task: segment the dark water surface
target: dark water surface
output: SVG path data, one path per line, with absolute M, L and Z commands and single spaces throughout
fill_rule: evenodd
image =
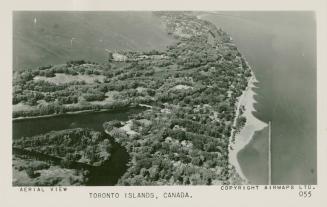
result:
M 229 33 L 252 67 L 258 80 L 256 112 L 254 115 L 259 119 L 267 123 L 271 120 L 272 126 L 271 144 L 272 150 L 272 184 L 317 184 L 317 165 L 316 103 L 316 32 L 315 17 L 313 12 L 219 12 L 219 14 L 213 14 L 203 17 Z M 253 183 L 263 184 L 267 183 L 267 171 L 262 168 L 267 168 L 266 149 L 262 143 L 266 143 L 267 133 L 258 132 L 253 139 L 238 155 L 240 164 L 247 178 Z
M 46 133 L 52 131 L 68 129 L 75 128 L 87 128 L 92 129 L 98 131 L 103 131 L 103 126 L 102 126 L 104 122 L 114 120 L 127 121 L 129 115 L 137 113 L 141 111 L 141 109 L 130 109 L 127 111 L 118 111 L 92 112 L 88 112 L 77 114 L 68 114 L 57 116 L 51 117 L 37 118 L 18 120 L 13 121 L 13 139 L 18 139 L 24 136 L 26 137 L 33 136 Z

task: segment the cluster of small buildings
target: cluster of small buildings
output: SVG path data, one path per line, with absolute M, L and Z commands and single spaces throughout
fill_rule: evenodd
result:
M 129 57 L 120 53 L 116 52 L 112 52 L 108 50 L 106 50 L 108 53 L 108 61 L 124 62 L 128 60 L 132 61 L 147 60 L 157 60 L 168 59 L 168 56 L 164 55 L 165 54 L 155 55 L 138 55 L 135 57 Z

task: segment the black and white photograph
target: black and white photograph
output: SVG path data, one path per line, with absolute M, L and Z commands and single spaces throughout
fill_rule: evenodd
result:
M 77 206 L 111 207 L 140 206 L 144 207 L 207 206 L 247 207 L 326 206 L 327 202 L 327 108 L 326 83 L 327 73 L 327 0 L 271 0 L 204 0 L 198 1 L 160 0 L 35 0 L 25 1 L 13 0 L 0 3 L 0 69 L 0 120 L 1 126 L 0 159 L 0 206 L 66 207 Z
M 13 11 L 13 87 L 12 98 L 13 110 L 13 155 L 13 186 L 85 186 L 195 185 L 256 184 L 317 184 L 316 95 L 316 32 L 314 11 L 235 11 L 231 12 L 207 11 Z

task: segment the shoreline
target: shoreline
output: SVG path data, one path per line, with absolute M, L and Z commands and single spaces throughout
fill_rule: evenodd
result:
M 66 112 L 61 114 L 51 114 L 36 116 L 20 117 L 12 118 L 12 122 L 13 121 L 27 120 L 32 119 L 47 118 L 61 116 L 67 115 L 71 115 L 87 113 L 108 112 L 112 111 L 113 112 L 117 111 L 121 111 L 125 109 L 127 109 L 127 110 L 136 108 L 141 107 L 139 108 L 146 107 L 138 104 L 137 106 L 129 106 L 121 108 L 115 109 L 102 109 L 96 110 L 90 109 L 75 111 Z
M 83 110 L 77 111 L 67 112 L 60 114 L 50 114 L 46 115 L 34 116 L 20 117 L 12 118 L 13 121 L 32 119 L 44 118 L 55 117 L 63 115 L 80 114 L 84 113 L 93 112 L 97 112 L 108 111 L 104 109 L 102 109 L 97 111 L 91 110 Z
M 246 60 L 246 65 L 250 68 L 251 72 L 251 77 L 249 77 L 247 87 L 237 99 L 236 104 L 235 115 L 232 126 L 231 134 L 229 139 L 228 154 L 228 160 L 229 164 L 233 166 L 237 175 L 241 178 L 241 184 L 251 184 L 244 174 L 240 164 L 238 160 L 238 153 L 251 141 L 253 137 L 256 132 L 261 130 L 268 125 L 255 117 L 252 113 L 256 111 L 253 104 L 257 103 L 253 96 L 256 94 L 253 89 L 256 86 L 253 84 L 259 81 L 256 78 L 253 70 Z M 240 130 L 238 133 L 234 133 L 235 129 L 237 118 L 243 115 L 246 119 L 246 123 Z M 205 15 L 206 16 L 211 14 L 206 12 L 195 15 L 200 19 L 204 19 Z M 243 105 L 245 110 L 240 115 L 240 109 Z
M 241 129 L 239 133 L 234 134 L 234 128 L 232 130 L 229 142 L 229 164 L 235 167 L 236 172 L 241 178 L 245 184 L 249 184 L 249 181 L 244 174 L 237 157 L 239 152 L 251 141 L 255 133 L 256 132 L 261 130 L 268 125 L 257 118 L 251 113 L 256 111 L 253 105 L 257 102 L 254 98 L 255 93 L 253 89 L 255 87 L 254 83 L 258 82 L 256 78 L 252 69 L 252 75 L 248 82 L 247 88 L 243 91 L 242 95 L 238 98 L 236 111 L 236 115 L 233 124 L 235 127 L 236 119 L 240 116 L 239 111 L 240 107 L 244 105 L 245 109 L 242 115 L 246 118 L 246 123 Z

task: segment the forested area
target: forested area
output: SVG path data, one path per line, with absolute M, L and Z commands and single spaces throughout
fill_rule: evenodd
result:
M 155 88 L 154 102 L 152 104 L 153 108 L 132 118 L 133 122 L 132 129 L 138 133 L 132 136 L 128 135 L 120 126 L 110 122 L 104 125 L 105 129 L 121 144 L 128 150 L 132 157 L 129 169 L 120 180 L 118 184 L 127 185 L 173 185 L 177 184 L 186 185 L 202 185 L 240 183 L 241 182 L 234 169 L 228 162 L 228 148 L 231 135 L 232 124 L 235 117 L 236 100 L 247 86 L 248 79 L 251 75 L 251 72 L 244 59 L 237 49 L 229 40 L 228 35 L 219 30 L 215 30 L 211 33 L 217 34 L 214 43 L 208 42 L 207 33 L 196 33 L 205 30 L 188 26 L 187 34 L 198 34 L 187 38 L 175 32 L 178 22 L 188 19 L 187 23 L 194 21 L 199 22 L 202 26 L 203 21 L 189 16 L 163 13 L 163 18 L 169 22 L 168 30 L 179 39 L 176 45 L 170 46 L 165 53 L 173 64 L 168 66 L 161 81 L 158 78 L 159 87 Z M 236 129 L 240 129 L 245 123 L 244 116 L 237 119 Z M 211 24 L 205 23 L 211 30 L 216 29 Z M 151 121 L 145 123 L 143 120 Z M 179 90 L 177 86 L 182 86 Z
M 85 185 L 89 179 L 90 173 L 92 166 L 97 167 L 101 166 L 110 159 L 114 146 L 114 144 L 108 135 L 102 132 L 94 131 L 89 129 L 77 128 L 58 131 L 54 131 L 44 134 L 31 137 L 24 137 L 13 141 L 13 147 L 14 151 L 13 158 L 13 166 L 16 172 L 26 172 L 28 178 L 15 182 L 15 185 L 37 185 L 41 186 L 54 185 Z M 15 151 L 23 151 L 22 153 L 18 153 Z
M 127 132 L 122 123 L 115 121 L 104 123 L 104 129 L 116 142 L 125 147 L 131 158 L 127 171 L 119 180 L 119 185 L 196 185 L 227 184 L 240 182 L 235 170 L 228 162 L 228 149 L 232 128 L 240 129 L 247 121 L 242 118 L 237 118 L 237 125 L 233 126 L 237 99 L 247 87 L 248 81 L 252 74 L 244 58 L 232 42 L 228 34 L 207 21 L 201 20 L 187 13 L 177 12 L 154 12 L 166 26 L 168 34 L 173 36 L 177 41 L 162 51 L 134 52 L 120 52 L 128 58 L 124 61 L 114 61 L 110 59 L 106 64 L 91 63 L 84 60 L 70 61 L 62 65 L 40 67 L 36 69 L 19 72 L 14 80 L 13 93 L 13 104 L 27 104 L 33 109 L 13 111 L 13 117 L 22 117 L 64 113 L 75 111 L 107 109 L 119 109 L 140 104 L 149 104 L 152 108 L 130 118 L 132 134 Z M 90 164 L 101 161 L 99 149 L 104 145 L 110 149 L 110 144 L 105 142 L 102 136 L 86 131 L 77 130 L 68 135 L 54 133 L 32 138 L 25 138 L 15 142 L 24 147 L 38 147 L 42 152 L 60 156 L 70 156 L 66 159 L 79 160 L 83 158 Z M 71 81 L 60 85 L 50 81 L 59 74 L 75 76 L 105 77 L 91 81 Z M 40 80 L 35 77 L 47 77 Z
M 13 147 L 22 148 L 22 149 L 34 151 L 53 156 L 63 158 L 67 165 L 69 165 L 69 162 L 80 162 L 92 165 L 98 166 L 110 158 L 112 145 L 106 134 L 88 129 L 77 128 L 75 129 L 70 129 L 59 131 L 53 131 L 46 134 L 39 135 L 31 137 L 23 137 L 13 142 Z

